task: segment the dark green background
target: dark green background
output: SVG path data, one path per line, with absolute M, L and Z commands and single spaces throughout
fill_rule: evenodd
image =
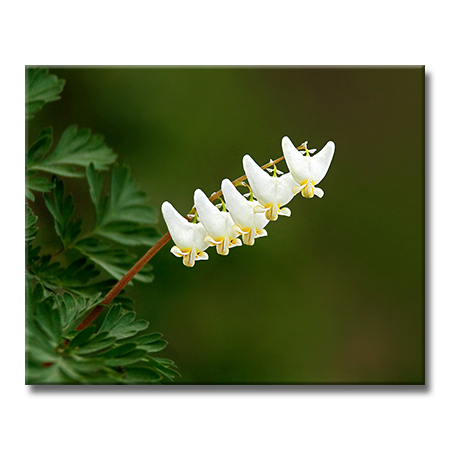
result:
M 53 125 L 57 136 L 72 122 L 105 135 L 107 143 L 119 154 L 119 161 L 130 165 L 139 184 L 157 208 L 167 199 L 184 215 L 191 209 L 193 192 L 199 187 L 209 194 L 219 189 L 222 178 L 234 179 L 242 174 L 242 156 L 248 152 L 260 165 L 281 155 L 281 138 L 287 134 L 297 146 L 308 139 L 310 148 L 321 148 L 329 139 L 336 143 L 336 152 L 329 172 L 321 184 L 325 197 L 308 200 L 298 196 L 290 203 L 291 218 L 282 217 L 267 226 L 268 237 L 257 240 L 255 246 L 234 248 L 226 258 L 209 249 L 210 259 L 190 269 L 169 253 L 171 242 L 153 258 L 155 281 L 150 285 L 138 284 L 128 291 L 135 300 L 139 317 L 150 321 L 150 330 L 163 332 L 170 344 L 162 356 L 175 359 L 183 376 L 177 383 L 424 383 L 424 68 L 71 68 L 50 70 L 67 81 L 60 101 L 48 105 L 30 122 L 29 139 L 35 138 L 40 127 Z M 77 212 L 92 211 L 84 202 L 85 192 L 74 193 L 80 197 Z M 44 235 L 40 239 L 57 249 L 57 242 Z M 51 222 L 40 209 L 40 223 Z M 166 232 L 165 223 L 160 221 L 160 230 Z

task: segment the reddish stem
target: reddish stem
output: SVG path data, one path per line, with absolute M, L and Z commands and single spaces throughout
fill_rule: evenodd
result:
M 103 310 L 105 305 L 107 305 L 121 292 L 128 283 L 172 237 L 167 232 L 154 246 L 150 248 L 148 252 L 140 259 L 110 291 L 100 305 L 97 305 L 81 323 L 76 329 L 81 330 L 90 325 L 98 316 Z M 283 156 L 260 167 L 265 169 L 279 162 L 285 158 Z M 221 190 L 210 196 L 209 200 L 212 202 L 222 195 L 222 191 Z M 246 175 L 244 175 L 233 181 L 234 186 L 238 185 L 247 178 Z

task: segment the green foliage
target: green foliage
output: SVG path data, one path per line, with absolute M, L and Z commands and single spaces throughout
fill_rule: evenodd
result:
M 56 186 L 53 193 L 54 200 L 52 201 L 49 195 L 44 195 L 45 204 L 52 215 L 54 217 L 55 229 L 61 241 L 63 248 L 66 248 L 75 242 L 81 232 L 81 220 L 75 220 L 72 218 L 74 209 L 73 199 L 71 195 L 64 197 L 64 185 L 62 181 L 55 178 Z
M 91 197 L 96 209 L 96 225 L 95 234 L 121 244 L 129 246 L 141 245 L 152 246 L 157 242 L 160 236 L 154 227 L 157 221 L 157 215 L 155 209 L 147 204 L 147 197 L 144 192 L 140 191 L 132 178 L 130 169 L 126 166 L 114 165 L 112 175 L 110 193 L 102 198 L 102 173 L 96 172 L 92 163 L 87 170 L 87 176 Z
M 38 218 L 34 215 L 31 209 L 28 205 L 25 205 L 25 240 L 26 242 L 30 241 L 35 238 L 38 228 L 34 226 Z
M 138 335 L 149 327 L 149 321 L 136 318 L 132 300 L 123 296 L 116 297 L 114 304 L 106 307 L 107 313 L 99 316 L 90 327 L 77 329 L 88 314 L 101 304 L 106 293 L 137 262 L 137 256 L 129 251 L 129 247 L 154 245 L 160 236 L 155 227 L 157 220 L 155 209 L 147 204 L 147 196 L 136 186 L 128 167 L 116 165 L 112 169 L 110 186 L 104 185 L 101 171 L 109 168 L 117 157 L 100 136 L 72 125 L 66 129 L 54 150 L 50 152 L 54 140 L 51 126 L 41 131 L 26 155 L 26 197 L 35 202 L 35 193 L 43 193 L 44 204 L 54 221 L 55 238 L 60 241 L 60 248 L 52 254 L 33 244 L 40 239 L 36 225 L 38 219 L 29 206 L 25 206 L 26 274 L 26 384 L 125 384 L 154 383 L 179 376 L 173 361 L 151 356 L 165 348 L 167 344 L 160 333 Z M 27 117 L 31 118 L 47 102 L 57 100 L 64 83 L 44 69 L 27 69 Z M 90 194 L 96 216 L 95 227 L 84 231 L 83 218 L 77 217 L 76 202 L 71 194 L 66 194 L 64 181 L 58 177 L 83 177 L 85 173 Z M 151 266 L 146 266 L 134 279 L 144 282 L 152 282 Z M 51 180 L 46 177 L 46 173 L 53 174 Z M 81 211 L 87 211 L 84 204 Z
M 131 336 L 148 327 L 148 322 L 140 320 L 135 321 L 135 313 L 122 310 L 120 303 L 115 305 L 109 311 L 100 329 L 96 330 L 94 325 L 81 330 L 76 330 L 77 326 L 90 310 L 100 303 L 101 299 L 99 294 L 86 301 L 85 297 L 74 297 L 70 294 L 58 295 L 51 294 L 45 298 L 43 286 L 37 283 L 34 289 L 28 288 L 29 301 L 33 306 L 34 313 L 27 316 L 27 384 L 73 384 L 77 383 L 94 384 L 123 384 L 152 383 L 160 381 L 163 377 L 171 379 L 179 375 L 172 360 L 153 358 L 150 354 L 165 347 L 167 342 L 160 339 L 161 335 L 157 333 L 123 341 L 125 337 Z M 146 345 L 149 340 L 146 336 L 151 336 L 151 343 Z
M 52 129 L 48 128 L 42 131 L 37 140 L 29 150 L 26 161 L 28 170 L 34 171 L 38 170 L 62 176 L 73 177 L 84 177 L 86 168 L 91 164 L 98 170 L 107 170 L 109 166 L 116 160 L 117 155 L 105 144 L 103 136 L 99 134 L 94 134 L 88 129 L 80 129 L 75 125 L 71 125 L 65 130 L 53 152 L 49 153 L 52 141 Z
M 50 75 L 48 69 L 43 69 L 27 68 L 25 73 L 26 77 L 25 88 L 25 109 L 26 119 L 30 119 L 34 117 L 35 114 L 41 110 L 45 103 L 52 102 L 60 99 L 59 95 L 62 91 L 66 80 L 60 80 L 54 75 Z

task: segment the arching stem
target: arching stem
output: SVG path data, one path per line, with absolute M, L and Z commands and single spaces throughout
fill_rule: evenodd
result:
M 153 257 L 171 238 L 170 234 L 166 233 L 154 246 L 150 248 L 146 254 L 138 261 L 110 291 L 100 305 L 96 306 L 80 324 L 76 329 L 81 330 L 90 325 L 100 314 L 103 310 L 105 305 L 108 305 L 125 287 L 132 279 Z M 262 166 L 260 168 L 265 169 L 279 162 L 285 158 L 283 156 Z M 233 181 L 233 185 L 237 186 L 247 178 L 245 174 Z M 222 195 L 222 190 L 217 192 L 210 196 L 209 200 L 212 202 Z

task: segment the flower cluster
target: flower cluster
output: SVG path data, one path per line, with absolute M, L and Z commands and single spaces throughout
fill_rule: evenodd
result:
M 213 245 L 219 255 L 228 255 L 230 249 L 236 246 L 253 245 L 256 238 L 267 236 L 266 225 L 271 221 L 277 220 L 278 216 L 291 216 L 291 211 L 284 206 L 291 201 L 294 196 L 301 192 L 303 197 L 311 198 L 315 195 L 321 198 L 325 192 L 317 186 L 326 174 L 334 154 L 335 144 L 330 140 L 318 154 L 311 156 L 316 150 L 307 150 L 307 141 L 297 149 L 286 135 L 282 140 L 283 154 L 290 172 L 284 175 L 272 162 L 271 174 L 267 173 L 248 155 L 243 156 L 243 167 L 250 186 L 241 182 L 250 189 L 249 198 L 241 194 L 230 180 L 224 179 L 221 186 L 223 198 L 222 204 L 214 205 L 201 189 L 197 189 L 194 194 L 194 204 L 195 214 L 187 217 L 193 218 L 192 222 L 180 215 L 172 205 L 167 201 L 162 204 L 162 213 L 175 245 L 170 249 L 174 255 L 183 259 L 183 264 L 192 268 L 197 260 L 207 260 L 209 257 L 205 250 Z

